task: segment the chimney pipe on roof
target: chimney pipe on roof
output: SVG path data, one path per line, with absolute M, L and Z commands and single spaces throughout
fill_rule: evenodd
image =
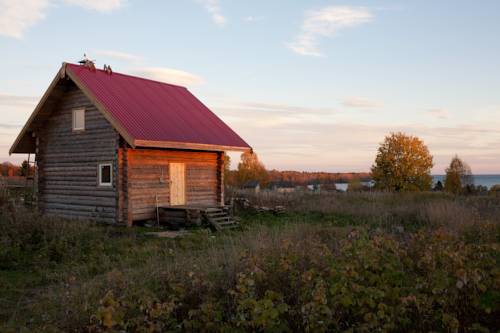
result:
M 80 64 L 90 69 L 90 71 L 95 72 L 96 70 L 95 64 L 95 60 L 89 59 L 84 52 L 84 58 L 78 62 Z

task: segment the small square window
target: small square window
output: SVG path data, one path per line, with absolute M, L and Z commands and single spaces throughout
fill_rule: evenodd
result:
M 85 129 L 85 109 L 76 109 L 74 110 L 73 111 L 73 130 L 76 131 L 80 131 Z
M 99 164 L 99 186 L 111 186 L 112 184 L 112 164 L 110 163 L 102 163 L 104 164 Z

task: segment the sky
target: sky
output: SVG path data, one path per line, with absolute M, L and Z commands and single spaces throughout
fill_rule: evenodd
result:
M 469 164 L 475 174 L 500 174 L 500 1 L 440 0 L 389 1 L 258 0 L 0 0 L 0 159 L 19 163 L 25 155 L 8 155 L 9 148 L 63 62 L 78 62 L 85 52 L 101 68 L 106 62 L 116 71 L 184 85 L 248 142 L 268 169 L 343 172 L 370 171 L 379 145 L 387 134 L 400 131 L 421 137 L 434 157 L 433 173 L 441 174 L 456 153 Z M 231 154 L 235 166 L 239 155 Z

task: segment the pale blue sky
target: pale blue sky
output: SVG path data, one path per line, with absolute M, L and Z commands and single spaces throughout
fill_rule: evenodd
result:
M 63 61 L 77 62 L 85 52 L 100 65 L 110 63 L 114 70 L 185 85 L 251 144 L 268 168 L 328 171 L 367 171 L 373 161 L 378 144 L 388 132 L 401 130 L 422 137 L 435 157 L 434 173 L 442 173 L 454 153 L 464 158 L 476 173 L 500 173 L 500 1 L 300 1 L 178 0 L 174 1 L 102 0 L 0 0 L 0 115 L 0 160 L 9 159 L 19 161 L 23 156 L 8 157 L 8 148 Z

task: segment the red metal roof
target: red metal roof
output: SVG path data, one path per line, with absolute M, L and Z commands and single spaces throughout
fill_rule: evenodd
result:
M 72 64 L 66 64 L 66 71 L 88 90 L 110 115 L 130 136 L 135 141 L 173 142 L 220 146 L 248 149 L 251 147 L 227 125 L 184 87 L 118 73 L 108 74 L 101 70 L 92 71 L 84 66 Z

